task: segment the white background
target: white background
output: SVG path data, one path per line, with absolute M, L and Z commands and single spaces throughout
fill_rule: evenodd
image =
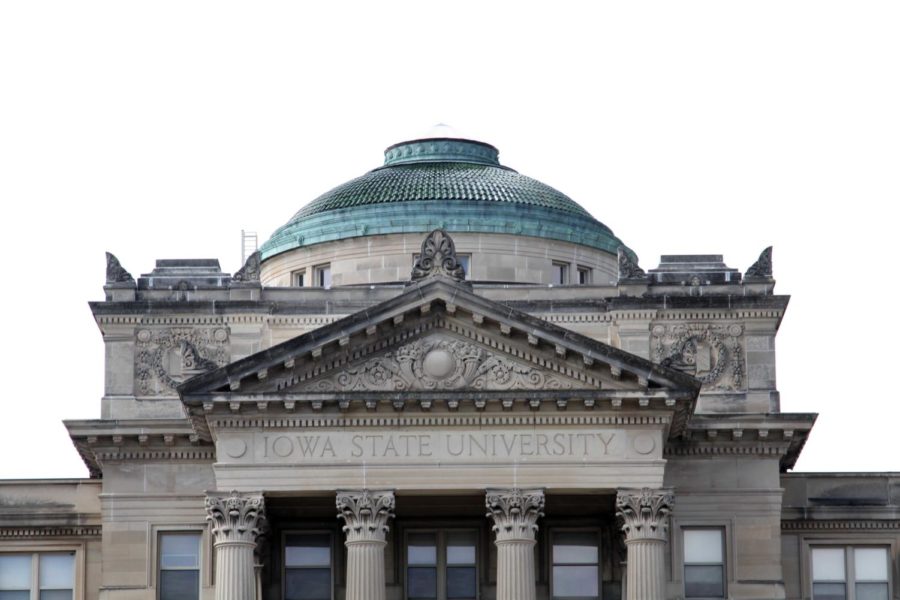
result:
M 102 392 L 103 346 L 86 301 L 103 299 L 104 251 L 111 250 L 135 276 L 152 270 L 156 258 L 217 257 L 229 273 L 240 268 L 240 229 L 257 230 L 262 240 L 306 203 L 332 187 L 381 164 L 383 148 L 445 122 L 500 149 L 503 163 L 562 190 L 591 211 L 640 255 L 643 268 L 655 267 L 661 253 L 722 253 L 729 265 L 745 271 L 765 246 L 773 245 L 777 292 L 793 296 L 778 338 L 778 378 L 783 411 L 822 413 L 798 466 L 806 470 L 900 470 L 897 436 L 897 247 L 896 206 L 900 192 L 900 6 L 897 2 L 765 1 L 574 3 L 417 2 L 348 4 L 333 2 L 0 1 L 0 199 L 2 203 L 2 394 L 0 398 L 0 478 L 86 476 L 60 419 L 98 418 Z

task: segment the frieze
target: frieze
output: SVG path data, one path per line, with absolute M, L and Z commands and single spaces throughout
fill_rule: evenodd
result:
M 673 368 L 694 376 L 703 383 L 703 389 L 707 391 L 737 391 L 745 389 L 745 372 L 743 346 L 743 326 L 739 324 L 715 325 L 698 323 L 667 326 L 659 324 L 652 328 L 654 361 L 666 367 Z
M 42 527 L 38 526 L 32 527 L 0 527 L 0 539 L 38 539 L 84 537 L 88 537 L 97 538 L 101 536 L 102 530 L 100 526 L 56 526 Z
M 573 388 L 572 383 L 550 373 L 494 353 L 479 345 L 463 340 L 442 336 L 431 336 L 400 346 L 395 350 L 367 360 L 361 364 L 348 367 L 329 377 L 313 383 L 313 391 L 395 391 L 418 390 L 453 390 L 467 388 L 478 390 L 563 390 Z
M 189 378 L 225 365 L 230 361 L 229 332 L 226 327 L 200 328 L 179 327 L 181 328 L 149 329 L 141 328 L 136 331 L 135 380 L 137 394 L 145 396 L 174 395 L 176 386 Z

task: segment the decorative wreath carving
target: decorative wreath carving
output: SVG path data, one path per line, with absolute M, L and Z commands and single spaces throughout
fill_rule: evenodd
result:
M 191 377 L 227 364 L 229 357 L 227 341 L 228 333 L 225 328 L 205 329 L 183 328 L 168 328 L 154 331 L 147 329 L 138 330 L 136 335 L 137 349 L 135 356 L 135 370 L 136 386 L 139 394 L 148 396 L 159 395 L 171 395 L 179 384 Z
M 740 339 L 744 331 L 740 325 L 716 326 L 702 324 L 678 326 L 671 330 L 659 325 L 653 329 L 653 334 L 656 339 L 655 348 L 655 360 L 662 365 L 689 373 L 701 381 L 706 389 L 732 391 L 742 389 L 744 376 L 744 362 Z M 700 359 L 701 353 L 709 351 L 708 365 L 703 365 Z

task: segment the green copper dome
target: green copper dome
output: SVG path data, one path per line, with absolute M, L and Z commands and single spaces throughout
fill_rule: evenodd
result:
M 405 142 L 389 147 L 385 152 L 385 164 L 324 194 L 301 209 L 261 247 L 263 259 L 294 249 L 324 242 L 360 236 L 411 232 L 426 233 L 440 227 L 450 232 L 496 233 L 539 237 L 589 246 L 615 254 L 622 243 L 611 231 L 570 198 L 553 188 L 501 165 L 496 147 L 481 142 L 452 138 L 434 138 Z

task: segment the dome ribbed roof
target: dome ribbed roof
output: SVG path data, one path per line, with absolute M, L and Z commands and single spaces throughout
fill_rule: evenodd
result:
M 547 185 L 499 164 L 497 148 L 481 142 L 451 138 L 413 140 L 389 147 L 385 152 L 385 165 L 335 188 L 303 207 L 261 247 L 263 259 L 296 248 L 323 242 L 365 235 L 411 232 L 427 233 L 438 226 L 452 232 L 502 233 L 542 237 L 586 245 L 614 253 L 622 244 L 609 229 L 567 196 Z

